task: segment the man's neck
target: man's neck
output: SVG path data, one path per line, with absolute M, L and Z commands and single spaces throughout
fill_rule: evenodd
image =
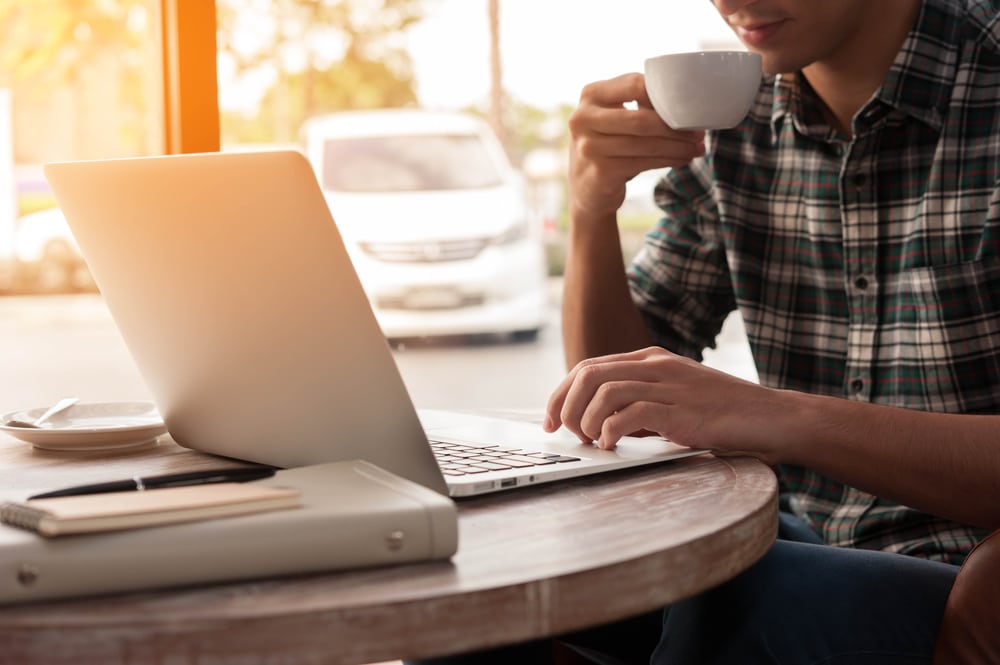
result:
M 852 135 L 852 119 L 857 112 L 871 97 L 880 86 L 914 23 L 920 8 L 921 0 L 875 0 L 870 5 L 871 11 L 858 33 L 834 55 L 805 67 L 802 71 L 824 104 L 831 124 L 847 137 Z

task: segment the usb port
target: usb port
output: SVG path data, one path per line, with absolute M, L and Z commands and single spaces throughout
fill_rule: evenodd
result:
M 504 488 L 516 486 L 517 480 L 513 478 L 509 479 L 504 479 L 500 481 L 500 488 Z

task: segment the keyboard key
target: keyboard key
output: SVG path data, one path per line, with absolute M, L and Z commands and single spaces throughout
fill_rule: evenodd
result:
M 470 464 L 470 466 L 481 468 L 485 470 L 502 470 L 511 468 L 510 466 L 494 461 L 476 461 Z
M 453 473 L 468 474 L 486 473 L 489 469 L 472 466 L 463 466 L 450 469 Z
M 522 454 L 517 455 L 512 455 L 504 459 L 509 463 L 514 461 L 526 464 L 527 465 L 546 465 L 555 463 L 554 460 L 538 457 L 532 457 Z
M 493 444 L 475 445 L 435 441 L 431 443 L 437 459 L 445 475 L 453 476 L 535 466 L 541 466 L 580 460 L 580 458 L 561 454 L 502 447 Z

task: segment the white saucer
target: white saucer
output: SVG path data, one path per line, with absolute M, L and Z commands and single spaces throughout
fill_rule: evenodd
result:
M 109 403 L 78 403 L 53 417 L 39 428 L 28 428 L 7 425 L 11 420 L 32 421 L 46 411 L 46 407 L 8 413 L 0 417 L 0 430 L 12 436 L 42 449 L 61 451 L 80 451 L 113 449 L 140 446 L 151 443 L 167 431 L 163 421 L 152 402 L 113 402 Z

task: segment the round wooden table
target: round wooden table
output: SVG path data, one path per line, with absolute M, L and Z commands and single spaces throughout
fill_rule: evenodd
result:
M 460 547 L 453 560 L 394 567 L 66 601 L 0 607 L 0 664 L 33 665 L 155 663 L 217 665 L 362 663 L 454 653 L 567 632 L 615 620 L 663 606 L 725 581 L 758 560 L 772 544 L 777 530 L 777 484 L 771 469 L 755 460 L 704 455 L 649 468 L 580 479 L 460 501 Z M 29 484 L 43 472 L 63 474 L 96 462 L 45 459 L 0 440 L 0 478 Z M 205 457 L 166 441 L 147 455 L 139 452 L 102 469 L 108 476 L 130 469 L 147 472 L 155 459 L 157 472 L 205 465 Z

